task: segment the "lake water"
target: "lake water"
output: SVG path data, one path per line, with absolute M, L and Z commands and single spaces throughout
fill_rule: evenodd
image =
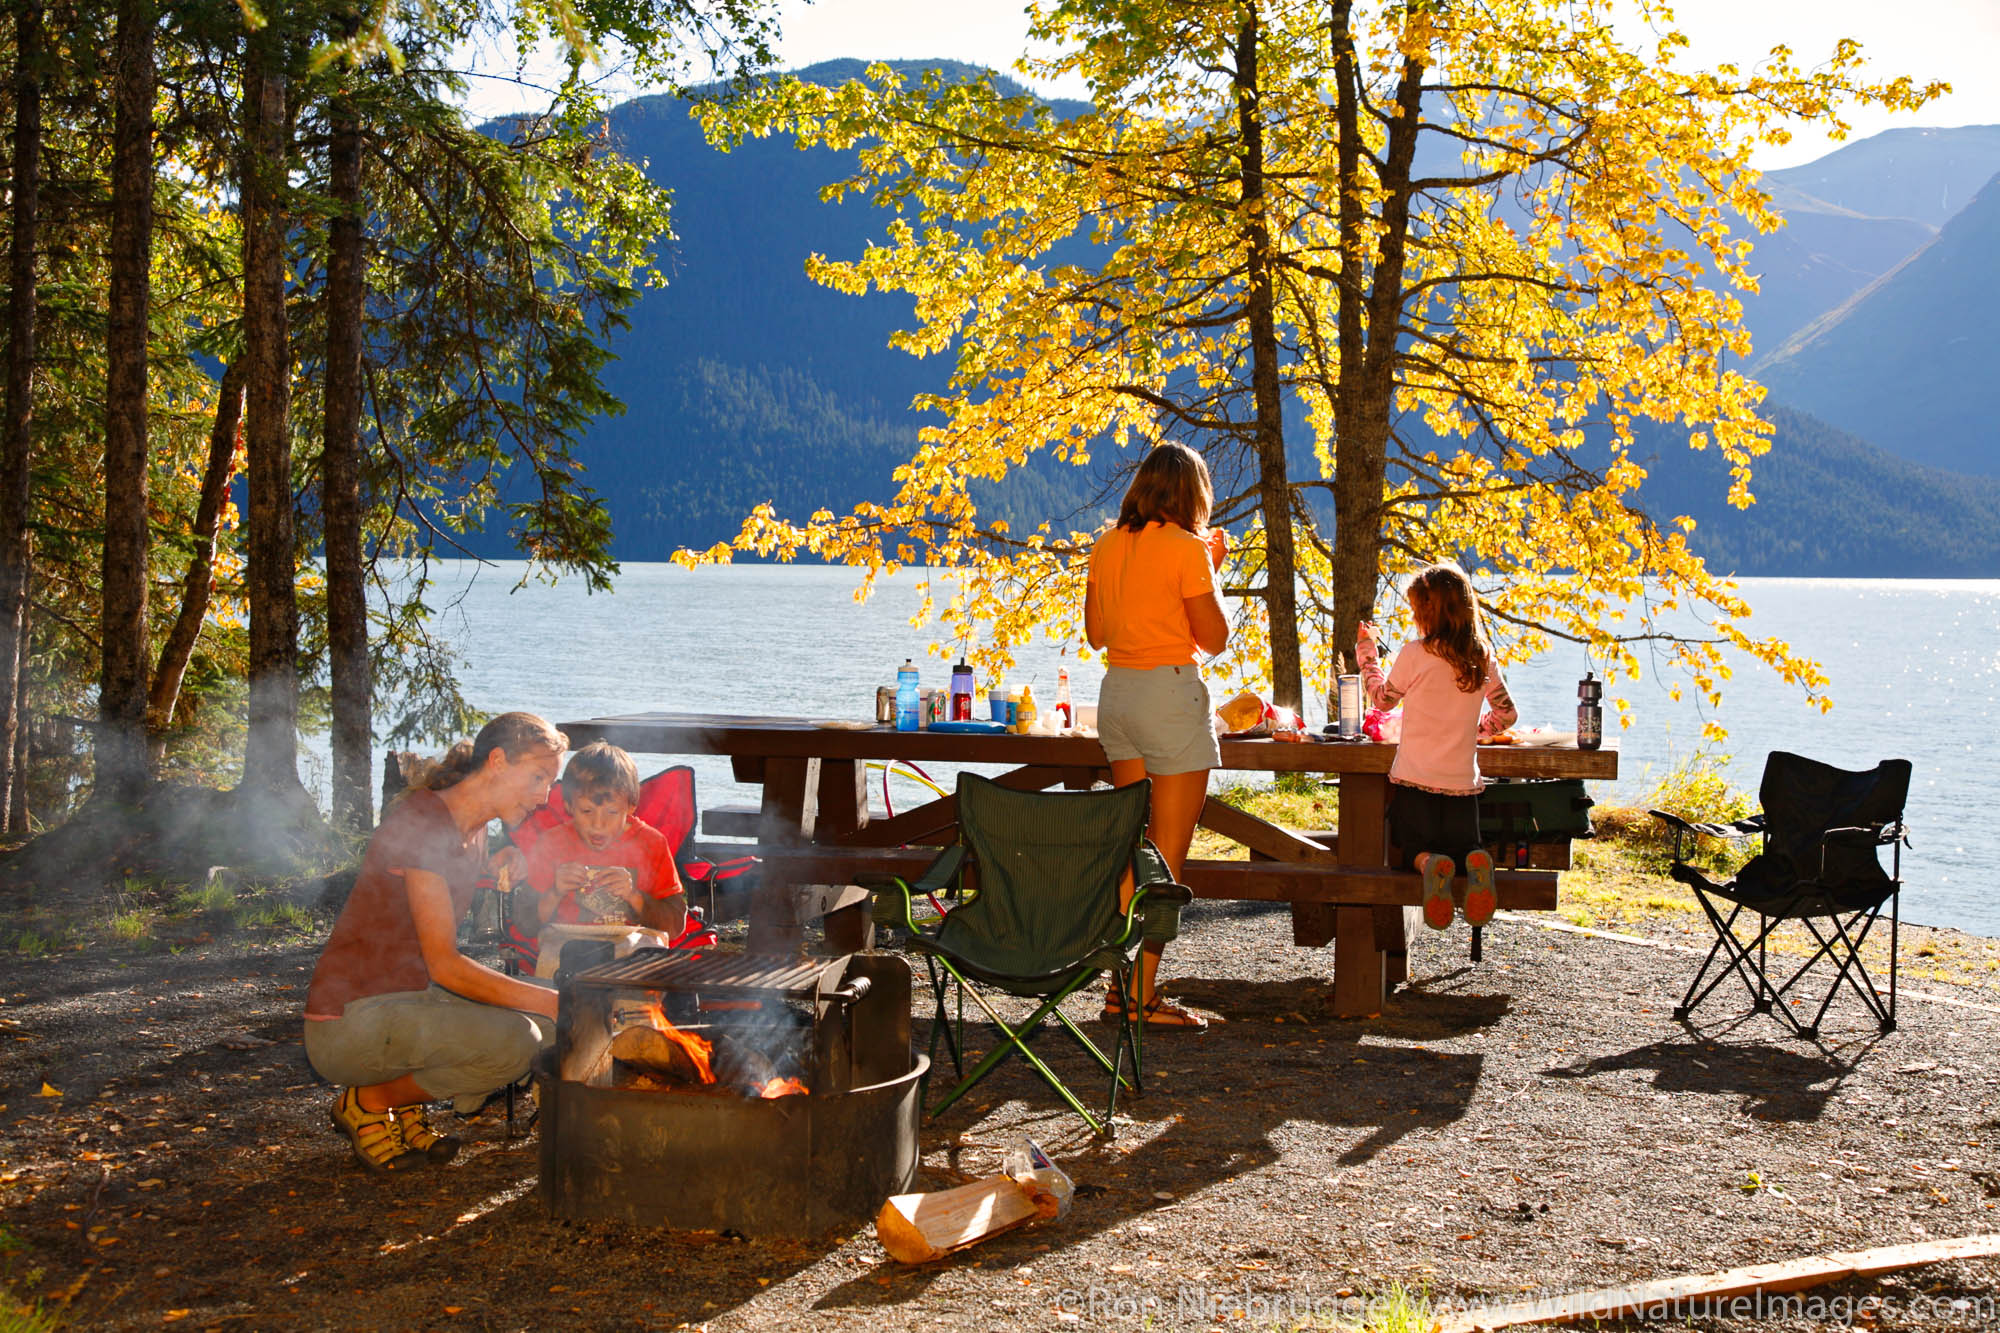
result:
M 925 684 L 944 684 L 947 664 L 920 656 L 928 638 L 907 623 L 917 604 L 911 574 L 885 585 L 864 605 L 851 599 L 857 576 L 842 568 L 749 565 L 688 571 L 667 565 L 626 565 L 612 594 L 587 596 L 578 581 L 513 589 L 522 567 L 447 564 L 441 582 L 459 591 L 437 615 L 437 629 L 460 652 L 465 696 L 485 710 L 529 709 L 557 721 L 626 712 L 665 710 L 871 717 L 874 691 L 906 656 L 918 656 Z M 1747 580 L 1741 590 L 1756 610 L 1752 632 L 1779 638 L 1823 664 L 1836 706 L 1824 716 L 1765 668 L 1740 663 L 1716 719 L 1729 728 L 1730 777 L 1754 793 L 1766 752 L 1783 748 L 1850 769 L 1904 756 L 1916 766 L 1908 814 L 1913 847 L 1905 850 L 1904 913 L 1912 920 L 2000 936 L 2000 897 L 1991 886 L 2000 858 L 2000 828 L 1990 815 L 2000 767 L 2000 581 Z M 1668 680 L 1619 683 L 1634 724 L 1618 732 L 1606 700 L 1607 730 L 1622 750 L 1620 781 L 1596 789 L 1598 800 L 1636 802 L 1660 776 L 1699 748 L 1704 713 L 1691 701 L 1668 698 Z M 1580 648 L 1564 648 L 1507 670 L 1523 723 L 1573 727 L 1577 681 L 1587 664 Z M 1038 698 L 1052 699 L 1056 670 L 1067 665 L 1078 702 L 1094 701 L 1102 668 L 1042 644 L 1024 651 L 1011 681 L 1033 680 Z M 703 804 L 756 799 L 756 790 L 731 783 L 726 760 L 696 761 Z M 890 795 L 899 810 L 923 794 L 898 778 Z

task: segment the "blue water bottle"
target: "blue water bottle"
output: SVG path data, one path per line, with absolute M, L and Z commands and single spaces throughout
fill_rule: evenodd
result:
M 917 667 L 912 660 L 907 659 L 897 674 L 896 729 L 900 731 L 915 731 L 919 729 L 920 698 Z

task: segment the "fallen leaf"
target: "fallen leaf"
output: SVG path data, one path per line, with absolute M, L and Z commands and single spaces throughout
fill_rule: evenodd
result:
M 138 1189 L 145 1190 L 151 1190 L 165 1187 L 167 1182 L 162 1178 L 149 1178 L 136 1183 Z
M 166 1310 L 162 1316 L 162 1322 L 174 1322 L 186 1318 L 191 1314 L 191 1310 L 186 1308 L 180 1308 Z
M 464 1307 L 459 1306 L 453 1306 L 447 1305 L 442 1308 L 446 1314 L 455 1316 L 461 1313 Z
M 48 1082 L 44 1081 L 41 1086 L 41 1090 L 34 1095 L 41 1098 L 60 1097 L 63 1095 L 60 1091 L 52 1086 Z

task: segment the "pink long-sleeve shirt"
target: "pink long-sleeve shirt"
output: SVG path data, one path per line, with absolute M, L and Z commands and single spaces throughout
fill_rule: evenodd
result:
M 1356 645 L 1365 689 L 1372 705 L 1385 710 L 1403 702 L 1402 736 L 1388 777 L 1392 782 L 1450 795 L 1475 794 L 1482 788 L 1475 748 L 1479 740 L 1511 726 L 1518 715 L 1491 652 L 1480 690 L 1468 692 L 1458 688 L 1454 668 L 1422 642 L 1412 643 L 1398 654 L 1385 680 L 1375 644 L 1367 642 Z M 1482 706 L 1490 703 L 1492 709 L 1481 716 Z

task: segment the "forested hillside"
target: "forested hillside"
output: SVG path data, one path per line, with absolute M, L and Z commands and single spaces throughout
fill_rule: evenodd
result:
M 628 410 L 592 426 L 583 452 L 588 482 L 609 504 L 621 560 L 654 560 L 735 537 L 744 515 L 763 502 L 792 517 L 891 495 L 894 469 L 912 455 L 921 418 L 908 407 L 914 395 L 942 390 L 952 370 L 947 356 L 918 359 L 888 346 L 893 332 L 913 322 L 907 298 L 830 292 L 804 275 L 807 255 L 856 256 L 887 224 L 883 211 L 863 203 L 827 204 L 819 191 L 852 169 L 852 154 L 797 149 L 781 139 L 751 140 L 725 156 L 706 145 L 683 100 L 660 95 L 627 102 L 610 117 L 611 141 L 676 191 L 668 288 L 647 292 L 630 312 L 631 329 L 615 337 L 606 381 Z M 1700 519 L 1696 545 L 1724 567 L 1750 573 L 2000 574 L 1989 489 L 1906 462 L 1801 414 L 1778 411 L 1776 445 L 1757 470 L 1758 506 L 1741 515 L 1723 504 L 1724 475 L 1713 455 L 1693 455 L 1661 431 L 1660 469 L 1645 491 L 1650 502 Z M 1874 280 L 1931 239 L 1937 214 L 1964 195 L 1969 174 L 2000 158 L 2000 129 L 1888 133 L 1770 178 L 1790 225 L 1758 243 L 1764 293 L 1745 302 L 1760 353 Z M 981 506 L 1019 526 L 1048 518 L 1086 523 L 1104 506 L 1105 467 L 1085 471 L 1044 460 L 1008 479 L 1003 491 L 974 488 Z M 833 85 L 861 73 L 861 61 L 840 61 L 800 72 Z M 1879 377 L 1859 376 L 1853 392 L 1873 393 Z M 1901 217 L 1891 207 L 1903 196 L 1914 201 Z

